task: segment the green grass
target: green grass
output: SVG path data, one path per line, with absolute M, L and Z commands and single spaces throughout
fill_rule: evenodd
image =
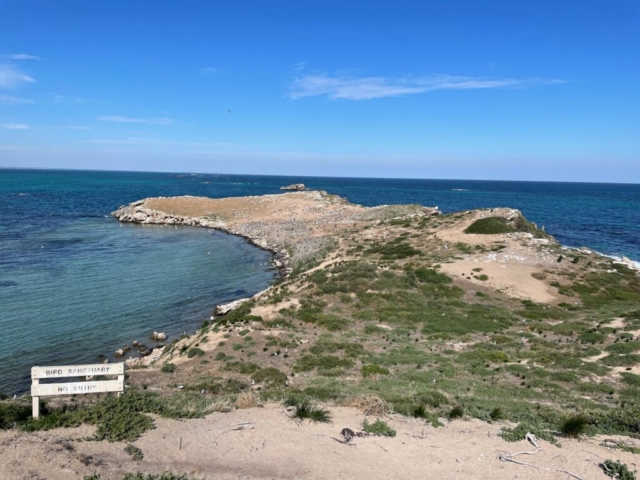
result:
M 331 423 L 331 416 L 328 410 L 313 404 L 313 403 L 308 400 L 289 399 L 285 401 L 285 405 L 294 408 L 294 412 L 292 414 L 292 418 L 301 421 L 306 419 L 318 423 Z

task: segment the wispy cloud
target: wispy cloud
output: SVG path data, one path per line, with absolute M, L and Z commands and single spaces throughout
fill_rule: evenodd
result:
M 66 130 L 92 130 L 92 127 L 79 125 L 55 125 L 48 128 Z
M 19 123 L 3 123 L 5 124 L 0 124 L 0 128 L 11 130 L 26 130 L 31 128 L 30 126 L 25 124 Z
M 98 117 L 98 120 L 105 121 L 120 123 L 136 123 L 140 124 L 163 125 L 171 125 L 174 123 L 173 119 L 166 117 L 135 118 L 125 116 L 115 115 L 108 116 L 104 116 Z
M 3 58 L 13 60 L 40 60 L 41 58 L 37 56 L 21 53 L 17 54 L 10 54 L 0 55 L 0 58 Z
M 220 69 L 218 68 L 213 67 L 203 68 L 202 72 L 204 75 L 209 76 L 217 75 L 220 71 Z
M 15 87 L 23 83 L 30 83 L 35 82 L 35 79 L 24 73 L 19 69 L 13 65 L 9 64 L 2 64 L 0 67 L 0 87 L 6 88 L 10 88 Z
M 323 73 L 303 75 L 296 77 L 287 96 L 293 100 L 307 97 L 324 95 L 333 100 L 343 99 L 350 100 L 362 100 L 418 94 L 436 90 L 456 90 L 510 88 L 521 88 L 536 85 L 549 85 L 564 82 L 560 80 L 497 78 L 491 78 L 445 75 L 433 75 L 425 77 L 404 77 L 396 78 L 374 77 L 358 77 L 342 75 L 331 76 Z
M 0 104 L 9 105 L 25 104 L 29 104 L 34 103 L 33 100 L 28 99 L 24 98 L 21 98 L 9 95 L 0 95 Z

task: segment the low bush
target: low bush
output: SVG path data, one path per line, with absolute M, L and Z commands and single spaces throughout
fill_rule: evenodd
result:
M 139 448 L 133 445 L 130 444 L 125 447 L 125 452 L 129 454 L 132 458 L 135 461 L 139 461 L 143 459 L 144 457 L 143 451 Z
M 585 433 L 586 430 L 589 424 L 589 422 L 585 417 L 581 416 L 576 416 L 566 419 L 562 424 L 560 430 L 563 436 L 567 437 L 576 438 Z
M 391 372 L 387 368 L 381 367 L 377 365 L 363 365 L 361 369 L 361 373 L 363 377 L 367 377 L 377 375 L 387 375 Z
M 269 367 L 257 371 L 251 377 L 255 382 L 262 383 L 269 386 L 284 386 L 287 381 L 287 376 L 283 373 L 277 369 L 273 367 Z
M 636 480 L 636 475 L 627 466 L 619 461 L 615 461 L 608 459 L 600 464 L 600 466 L 606 475 L 613 478 L 620 480 Z
M 363 430 L 367 433 L 371 435 L 391 437 L 395 437 L 397 432 L 393 429 L 385 422 L 379 419 L 372 423 L 370 423 L 365 419 L 362 424 Z
M 192 358 L 196 356 L 204 356 L 205 352 L 201 349 L 196 347 L 191 347 L 187 352 L 187 356 L 188 358 Z

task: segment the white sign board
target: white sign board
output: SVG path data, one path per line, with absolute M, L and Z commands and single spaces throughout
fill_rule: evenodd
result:
M 105 364 L 62 366 L 32 367 L 31 374 L 32 380 L 31 393 L 33 401 L 33 418 L 39 418 L 39 396 L 67 395 L 112 392 L 124 392 L 124 363 L 114 363 L 112 364 Z M 76 382 L 39 384 L 40 379 L 50 379 L 74 377 L 93 377 L 98 375 L 105 376 L 113 376 L 117 375 L 117 379 L 101 380 L 93 380 Z

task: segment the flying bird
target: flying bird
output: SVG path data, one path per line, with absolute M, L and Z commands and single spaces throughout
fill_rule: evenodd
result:
M 228 113 L 231 114 L 232 114 L 232 112 L 229 108 L 228 110 Z

